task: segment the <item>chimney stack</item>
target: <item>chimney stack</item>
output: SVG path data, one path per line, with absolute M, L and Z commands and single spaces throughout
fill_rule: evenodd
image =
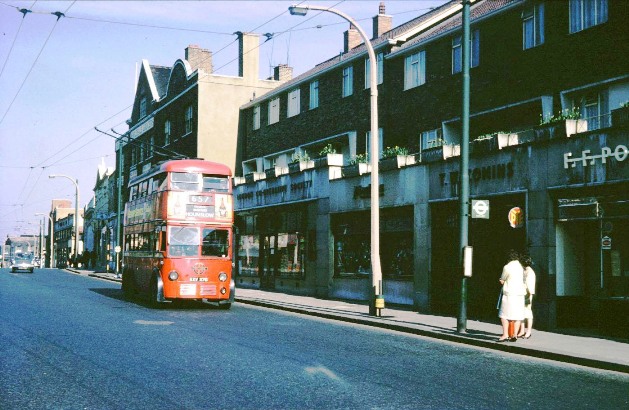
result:
M 258 80 L 259 74 L 259 34 L 250 33 L 236 32 L 238 36 L 239 46 L 239 76 L 253 83 Z
M 292 79 L 293 72 L 293 68 L 289 66 L 286 64 L 279 64 L 278 66 L 274 67 L 274 74 L 273 79 L 277 81 L 281 81 L 284 82 Z
M 344 32 L 344 52 L 347 53 L 347 52 L 361 44 L 362 40 L 360 34 L 353 24 L 350 23 L 350 26 L 348 30 Z
M 386 32 L 391 30 L 392 26 L 392 16 L 385 15 L 385 5 L 383 1 L 379 5 L 379 12 L 377 16 L 373 17 L 373 35 L 372 39 L 376 39 Z
M 197 45 L 189 45 L 185 50 L 185 58 L 190 65 L 193 71 L 198 69 L 203 71 L 208 74 L 213 72 L 212 57 L 212 52 L 206 49 L 202 49 Z

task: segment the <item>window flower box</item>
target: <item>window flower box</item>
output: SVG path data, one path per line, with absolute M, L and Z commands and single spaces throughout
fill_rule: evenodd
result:
M 270 169 L 265 170 L 266 177 L 269 178 L 273 178 L 278 177 L 285 174 L 288 174 L 288 167 L 279 166 L 275 166 L 272 168 L 268 168 Z
M 314 160 L 301 160 L 290 163 L 288 167 L 288 172 L 291 173 L 295 173 L 303 171 L 307 169 L 314 168 L 315 165 Z
M 440 146 L 423 150 L 420 154 L 419 162 L 432 162 L 441 161 L 453 157 L 460 155 L 460 145 L 449 144 L 445 144 Z
M 500 150 L 506 147 L 511 146 L 518 145 L 519 143 L 519 137 L 517 133 L 505 133 L 499 132 L 498 134 L 497 132 L 497 137 L 498 149 Z
M 569 138 L 574 134 L 587 131 L 587 120 L 577 119 L 567 119 L 563 120 L 551 122 L 534 127 L 535 137 L 535 141 L 546 141 L 554 139 Z
M 489 153 L 490 152 L 498 149 L 496 134 L 493 135 L 483 136 L 470 141 L 470 153 L 477 154 Z
M 264 172 L 253 172 L 245 175 L 245 179 L 246 183 L 252 183 L 258 181 L 258 180 L 262 180 L 266 178 L 266 173 Z
M 415 157 L 412 155 L 397 155 L 395 156 L 381 159 L 379 162 L 379 168 L 383 170 L 389 170 L 401 168 L 405 166 L 410 165 L 415 163 Z
M 351 164 L 342 168 L 343 177 L 352 177 L 361 175 L 366 174 L 371 172 L 371 168 L 370 164 L 362 162 Z
M 343 158 L 343 154 L 329 153 L 325 155 L 316 159 L 315 162 L 315 167 L 336 166 L 343 166 L 344 164 Z

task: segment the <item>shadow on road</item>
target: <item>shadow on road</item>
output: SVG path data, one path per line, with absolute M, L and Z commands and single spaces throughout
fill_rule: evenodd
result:
M 219 308 L 209 303 L 192 300 L 180 300 L 167 303 L 163 303 L 155 306 L 145 297 L 138 295 L 130 298 L 126 297 L 121 289 L 111 288 L 90 288 L 89 290 L 93 292 L 112 299 L 131 303 L 150 309 L 154 309 L 161 310 L 165 309 L 170 310 L 203 310 L 214 309 L 218 310 Z

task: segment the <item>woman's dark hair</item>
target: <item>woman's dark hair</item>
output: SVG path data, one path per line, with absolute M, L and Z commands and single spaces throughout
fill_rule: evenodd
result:
M 518 252 L 512 249 L 508 252 L 507 257 L 507 262 L 509 262 L 520 259 Z
M 520 259 L 520 262 L 524 267 L 528 267 L 532 265 L 532 260 L 530 256 L 528 255 L 522 255 Z

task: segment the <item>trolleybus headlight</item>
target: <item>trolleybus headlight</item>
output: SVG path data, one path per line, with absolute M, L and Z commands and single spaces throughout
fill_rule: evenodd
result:
M 219 280 L 219 281 L 224 282 L 227 280 L 227 274 L 224 272 L 220 272 L 218 276 Z
M 171 271 L 168 276 L 169 280 L 174 281 L 176 281 L 177 280 L 179 275 L 178 274 L 176 271 Z
M 225 287 L 223 287 L 220 289 L 220 293 L 223 295 L 226 294 L 227 291 Z

